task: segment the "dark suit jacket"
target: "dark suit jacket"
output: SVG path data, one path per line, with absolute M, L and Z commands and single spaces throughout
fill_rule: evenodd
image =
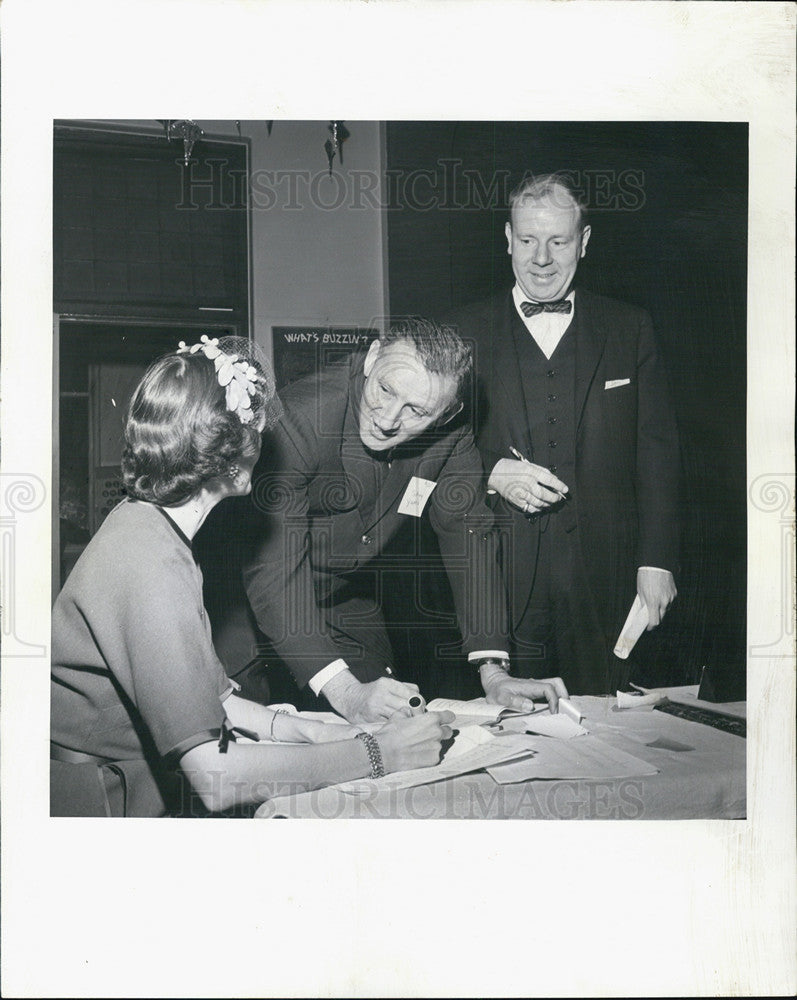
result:
M 610 642 L 615 640 L 635 594 L 637 567 L 654 566 L 676 572 L 678 556 L 679 452 L 677 425 L 649 314 L 644 310 L 579 289 L 576 294 L 572 331 L 576 334 L 575 445 L 575 483 L 568 483 L 576 498 L 578 533 L 598 617 Z M 488 474 L 500 457 L 511 457 L 510 444 L 532 460 L 529 424 L 511 326 L 517 314 L 510 290 L 496 298 L 462 310 L 449 319 L 474 346 L 477 387 L 475 410 L 477 441 Z M 541 518 L 530 519 L 502 500 L 498 503 L 516 538 L 536 539 Z M 526 586 L 509 597 L 514 610 L 524 607 L 533 583 L 534 553 L 522 561 L 526 569 Z
M 263 450 L 254 474 L 248 522 L 244 528 L 240 505 L 233 526 L 228 512 L 226 523 L 246 549 L 242 576 L 255 622 L 302 685 L 342 653 L 331 636 L 321 603 L 352 575 L 373 561 L 411 516 L 397 511 L 413 476 L 437 483 L 421 515 L 430 518 L 451 584 L 466 651 L 507 648 L 505 597 L 497 563 L 498 544 L 492 511 L 485 503 L 483 469 L 470 427 L 462 421 L 428 433 L 396 449 L 372 510 L 364 509 L 362 483 L 368 472 L 350 408 L 350 394 L 361 375 L 363 356 L 359 355 L 290 386 L 280 394 L 286 411 L 279 425 L 264 438 Z M 227 616 L 242 629 L 246 616 L 231 610 L 227 598 Z M 238 650 L 252 650 L 255 639 L 237 636 Z M 221 637 L 216 647 L 230 646 L 229 636 Z M 231 657 L 219 648 L 221 658 L 229 667 Z

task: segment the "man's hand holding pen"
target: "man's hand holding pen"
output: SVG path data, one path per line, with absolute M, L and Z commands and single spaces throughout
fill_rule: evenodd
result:
M 515 458 L 500 459 L 493 468 L 488 481 L 488 488 L 497 492 L 506 500 L 526 513 L 533 514 L 543 511 L 567 499 L 569 492 L 569 487 L 545 467 L 529 462 L 516 449 L 510 448 Z

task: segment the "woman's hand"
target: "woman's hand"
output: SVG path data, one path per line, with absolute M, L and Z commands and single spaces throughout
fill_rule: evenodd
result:
M 442 741 L 450 739 L 453 734 L 450 725 L 454 720 L 454 714 L 448 711 L 442 712 L 429 712 L 413 717 L 396 717 L 374 732 L 381 749 L 383 763 L 386 773 L 436 765 L 440 760 Z

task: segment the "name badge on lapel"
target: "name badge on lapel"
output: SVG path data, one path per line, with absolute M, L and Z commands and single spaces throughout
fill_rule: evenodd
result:
M 398 507 L 398 513 L 416 517 L 420 517 L 431 494 L 437 484 L 433 481 L 413 476 L 410 480 L 403 497 Z

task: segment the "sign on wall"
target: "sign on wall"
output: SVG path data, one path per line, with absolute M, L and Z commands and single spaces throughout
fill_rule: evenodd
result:
M 276 326 L 272 328 L 275 376 L 278 389 L 313 372 L 322 370 L 330 364 L 343 359 L 354 351 L 364 349 L 378 335 L 375 329 L 352 327 L 345 328 L 316 326 Z

